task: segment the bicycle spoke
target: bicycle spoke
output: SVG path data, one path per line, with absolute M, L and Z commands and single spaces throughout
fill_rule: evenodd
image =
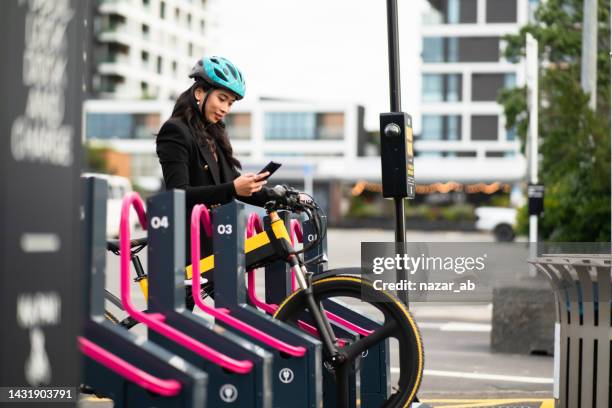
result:
M 347 355 L 350 360 L 354 360 L 358 356 L 365 350 L 389 337 L 392 337 L 392 335 L 397 329 L 397 325 L 395 321 L 392 320 L 387 322 L 368 336 L 363 337 L 353 344 L 349 346 L 346 352 Z

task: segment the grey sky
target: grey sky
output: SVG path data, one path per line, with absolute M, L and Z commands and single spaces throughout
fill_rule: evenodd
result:
M 306 99 L 312 101 L 335 101 L 359 103 L 366 107 L 366 128 L 378 129 L 378 113 L 389 111 L 386 15 L 386 0 L 209 0 L 210 10 L 217 25 L 210 31 L 208 48 L 211 53 L 227 56 L 241 68 L 247 79 L 247 98 L 266 96 Z M 420 92 L 420 56 L 419 15 L 422 0 L 399 0 L 402 98 L 402 109 L 416 116 Z

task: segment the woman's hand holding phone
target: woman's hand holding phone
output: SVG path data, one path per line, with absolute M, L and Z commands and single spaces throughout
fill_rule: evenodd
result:
M 265 179 L 269 176 L 270 172 L 265 172 L 260 174 L 248 173 L 242 174 L 233 181 L 236 192 L 238 196 L 242 196 L 246 197 L 250 196 L 254 193 L 260 191 L 267 182 Z

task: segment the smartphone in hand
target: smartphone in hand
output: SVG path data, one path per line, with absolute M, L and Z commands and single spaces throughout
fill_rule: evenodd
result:
M 258 172 L 258 174 L 263 174 L 261 173 L 269 172 L 268 176 L 264 178 L 264 180 L 269 178 L 276 170 L 281 167 L 281 164 L 273 161 L 270 161 L 263 169 Z

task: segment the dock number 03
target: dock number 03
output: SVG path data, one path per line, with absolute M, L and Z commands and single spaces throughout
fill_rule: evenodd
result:
M 168 228 L 169 224 L 167 216 L 159 217 L 156 216 L 151 218 L 151 227 L 154 229 L 164 228 Z
M 230 224 L 219 224 L 217 228 L 217 232 L 222 235 L 231 235 L 232 233 L 232 225 Z

